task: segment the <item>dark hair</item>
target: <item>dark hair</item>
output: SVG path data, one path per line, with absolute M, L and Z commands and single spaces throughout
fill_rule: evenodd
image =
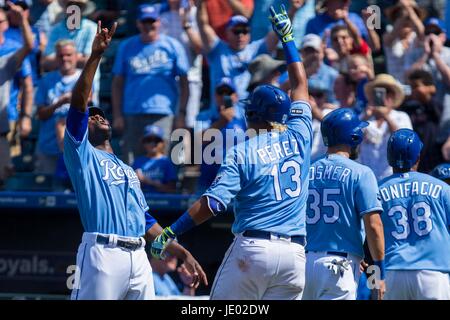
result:
M 418 69 L 414 70 L 408 75 L 408 80 L 411 81 L 415 81 L 420 80 L 423 84 L 427 86 L 431 86 L 434 85 L 434 81 L 431 73 L 427 71 Z
M 353 80 L 350 76 L 349 73 L 345 72 L 340 72 L 339 75 L 342 76 L 347 86 L 351 86 L 355 91 L 357 87 L 357 81 Z
M 332 40 L 333 38 L 333 36 L 338 32 L 343 30 L 348 32 L 351 37 L 351 35 L 350 31 L 347 26 L 343 25 L 337 25 L 331 29 L 331 31 L 330 36 Z

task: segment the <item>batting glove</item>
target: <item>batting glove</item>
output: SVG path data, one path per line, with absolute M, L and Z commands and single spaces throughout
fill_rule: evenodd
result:
M 150 252 L 153 257 L 159 259 L 164 259 L 165 255 L 164 256 L 164 252 L 166 248 L 172 241 L 176 239 L 176 234 L 172 231 L 170 227 L 167 227 L 163 229 L 162 233 L 155 238 L 151 246 Z
M 273 29 L 283 43 L 286 43 L 290 41 L 294 41 L 293 30 L 292 23 L 289 18 L 284 5 L 281 5 L 281 12 L 277 14 L 273 6 L 270 7 L 270 11 L 271 15 L 269 18 L 272 24 Z

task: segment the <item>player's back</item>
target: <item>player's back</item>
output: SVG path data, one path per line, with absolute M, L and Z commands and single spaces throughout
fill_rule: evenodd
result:
M 364 230 L 362 226 L 362 216 L 367 213 L 382 210 L 377 197 L 377 183 L 373 172 L 367 167 L 340 155 L 332 154 L 320 158 L 312 164 L 309 174 L 309 192 L 307 212 L 307 251 L 330 251 L 350 253 L 363 258 L 363 248 Z
M 214 197 L 226 205 L 234 198 L 235 221 L 232 229 L 233 233 L 240 233 L 247 230 L 260 230 L 287 235 L 306 235 L 305 217 L 310 159 L 312 135 L 310 106 L 303 102 L 294 102 L 293 107 L 298 107 L 302 115 L 294 118 L 287 122 L 288 129 L 283 132 L 274 131 L 258 135 L 241 143 L 234 147 L 230 148 L 214 182 L 205 194 Z
M 401 174 L 395 174 L 381 181 L 379 191 L 384 211 L 382 218 L 384 227 L 386 251 L 386 270 L 432 270 L 444 272 L 450 272 L 450 236 L 449 232 L 450 218 L 450 187 L 441 181 L 428 175 L 416 172 L 410 172 Z

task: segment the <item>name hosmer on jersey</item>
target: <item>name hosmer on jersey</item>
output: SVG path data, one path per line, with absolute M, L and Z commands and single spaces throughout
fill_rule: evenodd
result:
M 408 198 L 412 196 L 420 196 L 418 195 L 433 197 L 431 198 L 437 199 L 440 197 L 442 189 L 442 185 L 436 185 L 430 182 L 422 181 L 415 181 L 409 182 L 396 184 L 385 187 L 380 188 L 380 194 L 384 202 L 397 199 Z
M 310 167 L 309 172 L 309 181 L 318 180 L 328 180 L 335 181 L 344 182 L 348 181 L 350 176 L 351 176 L 352 170 L 346 167 L 330 165 L 320 166 L 315 167 L 315 166 Z

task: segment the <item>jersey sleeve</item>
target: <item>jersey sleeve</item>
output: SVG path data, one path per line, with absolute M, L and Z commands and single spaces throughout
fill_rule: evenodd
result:
M 288 128 L 293 130 L 301 134 L 304 138 L 308 138 L 311 142 L 312 138 L 312 116 L 311 107 L 308 102 L 299 100 L 292 103 L 290 112 L 290 116 L 287 122 Z
M 214 180 L 211 185 L 203 195 L 211 197 L 218 201 L 227 209 L 229 204 L 241 189 L 241 176 L 240 164 L 243 164 L 244 159 L 238 150 L 239 144 L 238 146 L 230 148 L 227 152 L 225 159 L 220 168 Z
M 64 139 L 64 160 L 68 171 L 77 174 L 84 167 L 89 164 L 92 156 L 92 146 L 88 140 L 88 134 L 87 125 L 88 113 L 84 114 L 70 107 L 67 119 L 67 124 Z M 75 113 L 79 113 L 76 116 Z
M 372 171 L 368 169 L 360 175 L 359 180 L 356 185 L 355 196 L 355 202 L 357 211 L 361 216 L 368 213 L 377 211 L 381 213 L 383 210 L 380 201 L 378 197 L 378 184 L 375 176 Z

